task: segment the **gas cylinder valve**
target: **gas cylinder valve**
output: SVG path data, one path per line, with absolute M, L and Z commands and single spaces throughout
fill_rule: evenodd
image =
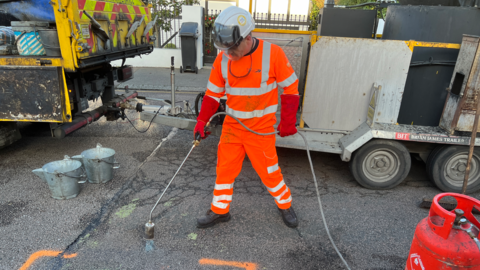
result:
M 456 216 L 456 217 L 454 221 L 454 226 L 460 226 L 460 221 L 464 215 L 464 211 L 460 209 L 455 209 L 454 212 Z
M 477 237 L 479 230 L 471 223 L 465 218 L 461 218 L 459 221 L 459 229 L 464 231 L 469 235 L 472 240 L 474 240 L 478 247 L 480 252 L 480 242 Z M 476 229 L 476 234 L 473 232 L 472 227 L 475 231 Z

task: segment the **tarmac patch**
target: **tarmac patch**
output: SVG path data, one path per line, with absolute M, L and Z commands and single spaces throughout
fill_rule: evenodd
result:
M 388 255 L 376 254 L 372 254 L 372 259 L 376 259 L 384 261 L 389 263 L 392 264 L 392 268 L 396 268 L 400 269 L 403 268 L 404 265 L 408 258 L 407 259 L 403 257 L 394 255 Z
M 19 217 L 21 213 L 25 210 L 25 206 L 29 203 L 23 201 L 20 201 L 16 202 L 7 202 L 3 204 L 0 204 L 0 213 L 2 213 L 0 216 L 0 227 L 5 226 L 6 226 L 12 223 L 15 218 Z
M 326 240 L 319 245 L 309 245 L 296 247 L 288 251 L 283 257 L 289 259 L 289 269 L 296 269 L 300 265 L 303 267 L 301 268 L 306 270 L 329 269 L 341 269 L 345 267 L 342 262 L 329 242 Z M 340 251 L 348 263 L 349 258 L 348 254 L 340 249 Z
M 136 152 L 132 153 L 132 157 L 139 161 L 143 162 L 150 154 L 150 152 L 146 151 L 142 151 L 144 152 Z

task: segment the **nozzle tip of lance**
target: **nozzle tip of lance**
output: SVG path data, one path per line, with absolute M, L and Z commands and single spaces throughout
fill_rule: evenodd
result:
M 154 237 L 154 226 L 155 226 L 153 222 L 150 221 L 145 224 L 145 238 L 148 239 L 153 239 Z

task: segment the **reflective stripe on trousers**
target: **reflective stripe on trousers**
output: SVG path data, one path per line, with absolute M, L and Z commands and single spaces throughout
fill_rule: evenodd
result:
M 269 192 L 273 197 L 278 207 L 282 209 L 288 209 L 291 205 L 292 198 L 290 190 L 284 182 L 280 167 L 278 165 L 278 158 L 276 154 L 275 141 L 275 135 L 265 136 L 260 136 L 247 131 L 236 129 L 228 125 L 224 125 L 218 149 L 217 172 L 217 177 L 211 207 L 212 211 L 218 214 L 223 214 L 228 213 L 233 194 L 233 186 L 235 179 L 240 173 L 245 155 L 247 154 L 254 168 Z

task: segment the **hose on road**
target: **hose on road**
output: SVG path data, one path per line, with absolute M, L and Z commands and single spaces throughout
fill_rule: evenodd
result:
M 326 232 L 336 252 L 344 264 L 347 270 L 351 270 L 348 264 L 345 260 L 335 244 L 332 238 L 327 225 L 322 205 L 319 190 L 317 181 L 314 170 L 313 165 L 310 154 L 309 146 L 306 137 L 301 132 L 297 132 L 303 139 L 306 147 L 308 159 L 310 164 L 311 171 L 312 173 L 315 186 L 321 215 Z M 220 115 L 225 115 L 229 116 L 233 118 L 247 130 L 255 134 L 263 136 L 272 135 L 277 134 L 277 132 L 265 133 L 261 133 L 253 131 L 244 124 L 237 118 L 229 113 L 223 112 L 218 112 L 213 115 L 208 121 L 207 126 L 208 127 L 213 118 Z

